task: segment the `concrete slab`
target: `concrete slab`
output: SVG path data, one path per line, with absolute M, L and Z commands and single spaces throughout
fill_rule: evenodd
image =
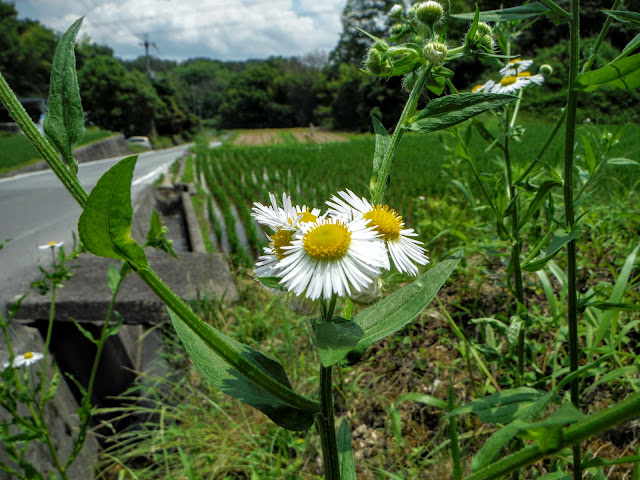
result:
M 179 259 L 174 258 L 162 251 L 147 249 L 147 258 L 156 272 L 181 298 L 189 300 L 207 297 L 230 303 L 236 302 L 239 298 L 227 264 L 222 255 L 190 252 L 179 252 Z M 110 264 L 119 265 L 118 261 L 84 254 L 68 264 L 74 269 L 74 276 L 62 288 L 57 290 L 55 307 L 56 321 L 68 321 L 72 318 L 80 322 L 92 322 L 104 320 L 112 296 L 107 284 L 107 271 Z M 114 309 L 123 316 L 125 324 L 152 324 L 169 321 L 165 306 L 160 300 L 133 272 L 125 278 Z M 44 296 L 33 291 L 23 302 L 15 318 L 19 320 L 48 319 L 51 299 L 50 293 Z

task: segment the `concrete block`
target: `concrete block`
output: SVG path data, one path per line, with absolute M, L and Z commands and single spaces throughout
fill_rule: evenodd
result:
M 66 461 L 71 452 L 73 441 L 76 437 L 79 421 L 76 413 L 78 404 L 71 391 L 63 374 L 55 397 L 45 407 L 45 420 L 49 428 L 53 443 L 61 460 Z M 69 468 L 68 473 L 70 478 L 87 480 L 95 478 L 95 466 L 97 458 L 98 444 L 95 438 L 89 434 L 83 448 L 74 462 Z M 12 325 L 10 335 L 15 353 L 23 353 L 27 351 L 38 352 L 44 352 L 44 343 L 40 334 L 36 329 L 21 325 Z M 42 474 L 45 478 L 49 478 L 49 472 L 56 472 L 47 445 L 33 441 L 29 446 L 26 457 Z M 0 344 L 0 364 L 4 365 L 9 357 L 4 337 Z M 0 448 L 0 461 L 16 467 L 8 460 L 5 448 Z M 53 372 L 54 358 L 49 354 L 48 379 L 52 378 Z M 9 421 L 10 418 L 6 412 L 0 409 L 0 421 Z M 22 404 L 18 409 L 18 413 L 24 416 L 28 415 L 28 409 Z M 0 480 L 12 480 L 8 474 L 0 472 Z M 42 364 L 38 363 L 28 367 L 21 368 L 41 368 Z

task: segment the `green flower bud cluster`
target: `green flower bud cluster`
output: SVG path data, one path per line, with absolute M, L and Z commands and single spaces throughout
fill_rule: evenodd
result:
M 425 2 L 421 3 L 414 7 L 414 13 L 417 19 L 427 26 L 431 27 L 441 20 L 444 14 L 443 6 L 438 1 L 430 0 Z
M 492 28 L 488 24 L 484 22 L 478 22 L 477 28 L 475 33 L 473 37 L 472 44 L 476 47 L 491 53 L 495 50 L 495 42 Z
M 384 56 L 390 47 L 385 42 L 377 42 L 370 48 L 365 64 L 367 69 L 374 75 L 388 75 L 393 69 L 392 63 L 389 59 L 385 59 Z

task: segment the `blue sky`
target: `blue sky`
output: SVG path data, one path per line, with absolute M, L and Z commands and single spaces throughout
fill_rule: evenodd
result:
M 129 59 L 143 54 L 145 49 L 140 45 L 146 33 L 158 49 L 152 49 L 152 54 L 161 58 L 180 61 L 196 57 L 206 57 L 223 60 L 243 60 L 251 58 L 265 58 L 273 55 L 286 56 L 297 56 L 316 51 L 330 52 L 336 44 L 343 29 L 339 18 L 347 0 L 108 0 L 13 0 L 21 18 L 31 18 L 56 31 L 63 31 L 79 17 L 85 15 L 85 20 L 80 35 L 88 35 L 94 42 L 110 46 L 118 57 Z

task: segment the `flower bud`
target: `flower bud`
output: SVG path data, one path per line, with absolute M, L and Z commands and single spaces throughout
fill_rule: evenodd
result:
M 366 289 L 360 291 L 354 292 L 350 295 L 350 299 L 355 303 L 366 305 L 373 303 L 380 299 L 382 295 L 382 282 L 380 278 L 376 278 Z
M 432 26 L 436 23 L 442 19 L 444 12 L 442 5 L 436 1 L 430 0 L 417 5 L 415 9 L 415 14 L 418 19 L 423 23 L 428 26 Z
M 553 68 L 549 65 L 547 64 L 543 64 L 539 69 L 539 73 L 546 77 L 546 76 L 550 76 L 553 72 Z
M 443 62 L 446 56 L 448 50 L 446 44 L 439 42 L 430 42 L 424 47 L 423 52 L 426 59 L 430 62 L 434 64 L 439 64 Z
M 402 16 L 403 10 L 403 6 L 399 4 L 394 4 L 388 13 L 389 17 L 395 18 L 399 18 Z
M 492 28 L 484 22 L 479 22 L 473 39 L 473 45 L 484 50 L 489 52 L 493 52 L 495 48 L 495 43 L 494 41 Z
M 299 315 L 306 316 L 314 315 L 319 310 L 318 302 L 310 299 L 305 296 L 300 296 L 296 295 L 292 292 L 287 294 L 287 303 L 290 309 L 295 313 Z
M 372 74 L 377 75 L 382 75 L 390 73 L 392 70 L 392 64 L 388 59 L 384 59 L 384 54 L 381 50 L 380 44 L 378 43 L 370 49 L 367 59 L 365 63 L 367 68 Z
M 400 34 L 405 30 L 405 26 L 401 24 L 396 24 L 392 25 L 390 30 L 391 36 L 395 37 L 396 36 Z

